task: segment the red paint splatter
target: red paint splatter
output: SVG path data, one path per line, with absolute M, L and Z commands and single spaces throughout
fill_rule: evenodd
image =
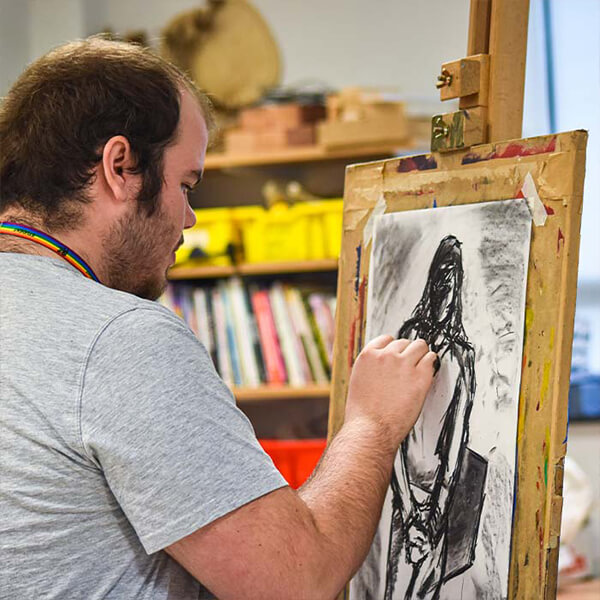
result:
M 555 213 L 555 211 L 549 206 L 545 204 L 544 205 L 547 215 L 554 215 Z
M 364 277 L 360 280 L 360 284 L 358 287 L 358 312 L 356 317 L 351 324 L 347 359 L 349 368 L 352 368 L 354 361 L 356 348 L 362 349 L 363 337 L 364 299 L 365 301 L 366 281 Z M 358 341 L 357 338 L 357 326 L 358 328 Z
M 544 536 L 543 529 L 541 526 L 539 529 L 539 569 L 538 576 L 540 581 L 542 580 L 542 576 L 543 558 L 544 551 L 543 547 L 544 543 Z
M 557 253 L 561 252 L 560 251 L 560 244 L 562 240 L 564 245 L 565 238 L 563 234 L 561 229 L 559 227 L 558 231 L 557 242 Z
M 437 168 L 437 163 L 434 157 L 430 154 L 426 155 L 421 155 L 400 159 L 397 168 L 397 172 L 403 173 L 417 170 L 421 171 L 435 169 Z
M 519 143 L 509 143 L 500 151 L 495 152 L 493 158 L 511 158 L 521 156 L 529 156 L 544 153 L 553 152 L 556 147 L 556 136 L 553 136 L 547 145 L 535 146 L 528 147 L 527 145 Z
M 356 323 L 356 318 L 352 323 L 350 329 L 350 336 L 348 350 L 348 356 L 347 356 L 349 368 L 352 368 L 354 359 L 354 345 L 355 341 Z
M 509 158 L 529 156 L 551 152 L 555 151 L 556 147 L 556 136 L 553 136 L 546 145 L 532 146 L 525 144 L 513 142 L 499 148 L 495 147 L 493 151 L 487 154 L 479 155 L 476 153 L 469 153 L 464 156 L 461 162 L 463 164 L 468 164 L 500 158 Z

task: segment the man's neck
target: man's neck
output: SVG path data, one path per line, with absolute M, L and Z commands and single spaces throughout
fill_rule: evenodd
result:
M 98 266 L 93 263 L 98 263 L 93 258 L 93 254 L 79 242 L 87 237 L 79 232 L 69 232 L 63 231 L 56 233 L 48 229 L 40 218 L 19 212 L 10 211 L 5 213 L 0 213 L 0 222 L 8 222 L 33 228 L 38 230 L 56 239 L 81 256 L 92 268 L 98 276 Z M 32 240 L 9 235 L 0 234 L 0 252 L 9 252 L 49 257 L 59 260 L 64 260 L 58 253 Z
M 10 235 L 0 235 L 0 252 L 11 252 L 23 254 L 28 254 L 58 258 L 56 254 L 49 249 L 36 243 L 31 240 Z M 20 213 L 9 212 L 7 213 L 0 213 L 0 222 L 8 222 L 35 228 L 46 233 L 41 219 Z

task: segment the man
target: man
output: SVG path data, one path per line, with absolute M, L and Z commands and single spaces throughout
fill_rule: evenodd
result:
M 195 222 L 186 194 L 201 178 L 211 118 L 208 104 L 181 73 L 148 52 L 129 45 L 93 39 L 60 47 L 32 64 L 11 89 L 0 111 L 0 534 L 0 598 L 204 598 L 333 598 L 361 563 L 374 534 L 397 449 L 418 416 L 433 375 L 436 356 L 422 340 L 410 342 L 383 336 L 369 343 L 355 362 L 349 386 L 345 423 L 310 480 L 298 493 L 288 487 L 256 440 L 252 428 L 213 369 L 210 357 L 182 321 L 153 301 L 161 293 L 183 231 Z

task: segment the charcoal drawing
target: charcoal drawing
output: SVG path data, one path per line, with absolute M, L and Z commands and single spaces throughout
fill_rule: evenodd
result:
M 420 419 L 402 445 L 400 451 L 400 470 L 393 469 L 391 484 L 392 490 L 392 515 L 386 574 L 385 600 L 393 598 L 400 555 L 404 553 L 406 562 L 413 567 L 405 597 L 438 598 L 440 588 L 446 577 L 458 574 L 456 568 L 447 573 L 448 563 L 462 563 L 456 552 L 461 549 L 448 542 L 449 513 L 452 506 L 463 458 L 467 449 L 469 419 L 476 386 L 474 367 L 474 349 L 465 332 L 462 320 L 462 299 L 463 265 L 459 239 L 450 235 L 441 240 L 432 261 L 423 294 L 411 316 L 399 329 L 397 337 L 411 339 L 424 338 L 438 355 L 441 364 L 453 363 L 450 369 L 456 373 L 454 387 L 435 413 L 427 412 L 428 420 Z M 470 511 L 459 515 L 461 523 L 455 525 L 455 529 L 476 533 L 479 513 Z M 468 568 L 473 561 L 476 536 L 471 535 L 467 560 L 459 569 Z
M 369 281 L 366 340 L 386 332 L 401 338 L 425 338 L 441 361 L 421 416 L 398 450 L 380 524 L 371 551 L 350 586 L 350 600 L 377 600 L 506 598 L 507 590 L 512 511 L 517 408 L 524 315 L 524 303 L 531 220 L 525 201 L 514 200 L 382 215 L 375 222 Z

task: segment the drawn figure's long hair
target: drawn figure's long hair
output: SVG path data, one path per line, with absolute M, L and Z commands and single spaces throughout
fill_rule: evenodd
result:
M 403 324 L 398 333 L 398 338 L 409 337 L 420 337 L 429 343 L 434 351 L 441 333 L 445 340 L 462 345 L 469 345 L 462 321 L 462 298 L 463 270 L 461 244 L 456 237 L 449 235 L 442 239 L 436 251 L 430 266 L 428 277 L 421 299 L 413 311 L 410 318 Z

